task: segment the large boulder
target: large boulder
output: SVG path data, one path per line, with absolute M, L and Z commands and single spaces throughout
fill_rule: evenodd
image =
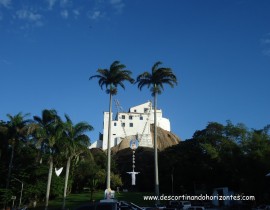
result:
M 168 147 L 170 147 L 177 144 L 181 141 L 179 137 L 171 132 L 165 130 L 159 127 L 157 127 L 157 142 L 158 150 L 162 151 Z M 112 147 L 111 151 L 114 153 L 124 149 L 129 148 L 131 139 L 136 139 L 136 136 L 134 135 L 130 136 L 126 136 L 128 137 L 122 139 L 122 141 L 117 145 L 113 147 Z M 152 141 L 155 141 L 154 140 L 154 124 L 151 125 L 151 129 Z M 154 142 L 153 142 L 153 146 L 154 144 Z
M 157 127 L 157 145 L 159 150 L 161 151 L 167 148 L 177 144 L 181 141 L 179 137 L 171 132 L 165 130 L 159 127 Z M 154 126 L 152 123 L 151 128 L 152 139 L 154 142 Z

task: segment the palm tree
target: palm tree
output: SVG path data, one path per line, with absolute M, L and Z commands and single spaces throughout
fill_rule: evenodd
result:
M 7 116 L 9 120 L 5 125 L 6 126 L 1 126 L 1 131 L 4 133 L 8 140 L 11 147 L 11 154 L 9 162 L 8 172 L 6 185 L 6 189 L 10 188 L 9 187 L 10 179 L 13 165 L 14 153 L 15 149 L 17 145 L 20 141 L 26 141 L 27 135 L 27 131 L 29 124 L 32 121 L 28 119 L 24 119 L 30 114 L 28 114 L 23 115 L 21 112 L 13 116 L 9 114 L 7 114 Z
M 110 182 L 111 174 L 110 176 L 111 158 L 111 121 L 112 115 L 111 117 L 112 109 L 112 97 L 117 94 L 117 89 L 118 85 L 125 89 L 125 87 L 123 83 L 125 81 L 129 81 L 130 83 L 134 83 L 134 79 L 131 78 L 131 76 L 132 72 L 128 70 L 125 70 L 126 66 L 125 65 L 120 63 L 120 61 L 115 61 L 111 64 L 110 69 L 98 69 L 97 72 L 99 74 L 90 77 L 89 79 L 97 78 L 98 80 L 99 86 L 100 86 L 102 90 L 105 85 L 106 89 L 106 93 L 109 94 L 109 121 L 108 128 L 107 157 L 107 189 L 110 190 Z
M 157 143 L 157 121 L 156 117 L 157 101 L 157 95 L 161 93 L 164 89 L 163 84 L 167 84 L 171 86 L 173 89 L 174 85 L 177 85 L 177 79 L 170 68 L 160 67 L 159 69 L 159 67 L 162 63 L 159 61 L 153 65 L 152 70 L 151 72 L 145 72 L 141 74 L 137 77 L 136 83 L 138 83 L 138 88 L 141 90 L 145 85 L 149 88 L 151 87 L 150 92 L 151 90 L 152 95 L 154 98 L 154 148 L 155 170 L 155 192 L 156 196 L 159 196 L 159 185 L 158 168 L 158 164 Z
M 53 168 L 53 157 L 58 151 L 57 145 L 56 143 L 61 139 L 63 132 L 62 123 L 60 118 L 55 110 L 48 110 L 46 109 L 42 111 L 42 117 L 35 116 L 33 117 L 36 123 L 31 125 L 30 130 L 29 130 L 35 139 L 37 144 L 42 152 L 49 153 L 49 166 L 48 177 L 46 194 L 46 198 L 45 209 L 49 208 L 48 207 L 51 183 Z
M 7 123 L 2 120 L 0 120 L 0 162 L 2 158 L 2 157 L 6 157 L 8 155 L 4 154 L 7 152 L 8 148 L 7 131 L 6 133 L 7 129 Z M 4 161 L 5 163 L 5 160 Z
M 64 191 L 63 204 L 62 209 L 65 209 L 65 205 L 67 190 L 68 181 L 69 177 L 69 172 L 71 160 L 72 158 L 77 156 L 86 150 L 90 144 L 90 139 L 85 133 L 85 132 L 94 130 L 92 126 L 85 122 L 80 122 L 74 125 L 72 121 L 67 114 L 66 116 L 65 114 L 66 122 L 65 121 L 63 125 L 64 125 L 64 133 L 63 137 L 65 140 L 61 146 L 64 148 L 64 154 L 67 158 L 66 169 L 65 182 Z

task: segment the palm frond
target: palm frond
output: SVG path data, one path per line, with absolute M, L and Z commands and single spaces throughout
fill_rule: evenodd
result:
M 157 69 L 158 66 L 162 64 L 162 62 L 161 61 L 157 61 L 152 67 L 152 74 L 154 74 L 154 73 Z
M 117 94 L 117 89 L 118 85 L 124 89 L 125 89 L 124 83 L 122 82 L 127 81 L 131 82 L 129 83 L 134 83 L 134 79 L 131 78 L 131 73 L 133 73 L 129 70 L 125 69 L 126 67 L 125 65 L 120 63 L 120 61 L 115 61 L 110 65 L 110 69 L 98 69 L 97 72 L 99 74 L 90 77 L 90 79 L 94 78 L 98 78 L 99 79 L 98 83 L 102 90 L 103 90 L 104 85 L 106 88 L 106 93 L 109 93 L 113 95 Z
M 172 68 L 167 68 L 163 67 L 157 68 L 163 63 L 159 61 L 152 66 L 152 72 L 144 72 L 137 77 L 136 83 L 138 83 L 138 87 L 140 90 L 145 86 L 147 86 L 148 89 L 149 87 L 152 94 L 153 95 L 155 95 L 155 93 L 160 94 L 164 89 L 164 84 L 168 84 L 172 87 L 174 87 L 174 85 L 177 85 L 177 79 L 175 75 L 173 73 L 171 69 Z

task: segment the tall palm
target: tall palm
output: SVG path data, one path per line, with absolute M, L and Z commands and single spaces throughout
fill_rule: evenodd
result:
M 8 148 L 8 144 L 7 135 L 6 130 L 7 132 L 7 123 L 1 120 L 0 121 L 0 162 L 2 158 L 2 157 L 6 157 L 8 155 L 4 154 L 7 152 Z M 5 160 L 4 161 L 5 163 Z
M 32 121 L 28 119 L 24 119 L 30 114 L 28 114 L 23 115 L 21 112 L 13 116 L 9 114 L 7 114 L 7 116 L 9 120 L 6 124 L 6 125 L 1 128 L 2 132 L 6 134 L 7 139 L 8 139 L 11 150 L 11 154 L 9 162 L 8 172 L 6 186 L 7 190 L 9 187 L 10 179 L 13 165 L 14 153 L 15 149 L 17 145 L 20 141 L 25 141 L 27 137 L 27 131 L 29 124 Z
M 33 117 L 36 123 L 31 125 L 30 129 L 30 133 L 32 134 L 36 141 L 36 144 L 41 147 L 40 148 L 41 151 L 49 154 L 49 167 L 47 184 L 46 197 L 45 209 L 49 208 L 48 207 L 51 183 L 53 168 L 53 157 L 58 151 L 57 145 L 56 143 L 61 139 L 63 132 L 62 123 L 60 118 L 55 110 L 48 110 L 46 109 L 42 111 L 42 115 L 41 117 L 35 116 Z
M 159 67 L 162 63 L 159 61 L 153 65 L 152 70 L 151 72 L 145 72 L 141 74 L 137 77 L 136 83 L 138 83 L 138 87 L 140 90 L 145 86 L 152 89 L 150 89 L 150 90 L 154 99 L 154 148 L 155 170 L 155 193 L 158 197 L 159 195 L 159 185 L 158 168 L 158 164 L 157 143 L 157 121 L 156 117 L 157 101 L 157 95 L 161 93 L 164 89 L 163 85 L 166 84 L 170 85 L 173 89 L 174 85 L 177 85 L 177 79 L 176 77 L 170 68 L 160 67 Z
M 64 147 L 64 154 L 67 158 L 66 169 L 65 182 L 64 191 L 63 204 L 62 209 L 65 209 L 65 205 L 67 190 L 68 181 L 69 177 L 69 173 L 70 165 L 72 158 L 77 156 L 86 150 L 90 144 L 90 139 L 85 133 L 85 132 L 94 130 L 92 126 L 85 122 L 80 122 L 74 125 L 72 121 L 67 114 L 66 116 L 65 114 L 66 122 L 65 121 L 63 125 L 64 125 L 64 133 L 63 137 L 65 141 L 63 142 L 62 147 L 63 149 Z
M 109 117 L 108 132 L 107 153 L 107 189 L 110 190 L 110 174 L 111 168 L 110 170 L 111 164 L 111 121 L 112 115 L 111 117 L 112 109 L 112 97 L 117 94 L 117 86 L 121 86 L 124 90 L 125 88 L 123 81 L 129 81 L 130 83 L 134 83 L 134 79 L 131 78 L 131 76 L 132 72 L 128 70 L 125 70 L 126 66 L 125 65 L 120 63 L 120 61 L 114 61 L 111 65 L 109 69 L 98 69 L 97 72 L 99 74 L 90 77 L 89 79 L 97 78 L 99 80 L 98 83 L 102 90 L 105 85 L 106 89 L 106 93 L 109 94 Z

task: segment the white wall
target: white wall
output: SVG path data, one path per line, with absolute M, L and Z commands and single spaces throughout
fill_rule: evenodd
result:
M 96 148 L 102 148 L 103 142 L 102 140 L 98 140 L 96 141 L 89 146 L 89 149 Z
M 112 121 L 111 128 L 111 147 L 115 146 L 121 142 L 121 138 L 124 138 L 128 136 L 140 134 L 138 135 L 139 145 L 144 146 L 153 147 L 152 143 L 152 139 L 150 131 L 150 124 L 154 124 L 154 112 L 151 102 L 148 102 L 131 108 L 128 113 L 118 113 L 115 120 Z M 102 148 L 103 150 L 107 149 L 108 133 L 109 112 L 104 112 L 103 140 Z M 162 118 L 162 111 L 157 109 L 157 125 L 162 128 L 166 130 L 170 131 L 170 122 L 167 118 Z M 121 125 L 124 124 L 124 127 Z

